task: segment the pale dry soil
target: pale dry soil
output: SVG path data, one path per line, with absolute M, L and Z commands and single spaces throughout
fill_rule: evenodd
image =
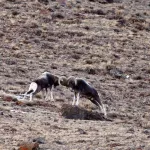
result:
M 9 101 L 0 96 L 0 150 L 8 150 L 17 149 L 19 143 L 23 141 L 31 141 L 35 138 L 42 137 L 45 139 L 45 143 L 40 145 L 41 150 L 144 150 L 150 149 L 150 88 L 150 66 L 149 62 L 150 58 L 150 4 L 149 0 L 138 0 L 134 1 L 130 0 L 77 0 L 65 3 L 67 5 L 61 5 L 55 0 L 0 0 L 0 93 L 4 93 L 18 95 L 26 91 L 31 81 L 45 71 L 48 71 L 59 76 L 75 76 L 85 79 L 99 91 L 102 100 L 106 107 L 110 121 L 106 120 L 84 119 L 68 119 L 61 115 L 61 107 L 65 104 L 72 104 L 73 93 L 64 87 L 60 86 L 54 90 L 54 94 L 55 102 L 48 100 L 46 101 L 42 100 L 40 92 L 34 99 L 34 101 L 40 101 L 45 105 L 35 105 L 31 106 L 23 105 L 17 105 L 16 102 Z M 107 65 L 112 65 L 120 69 L 131 77 L 129 79 L 117 78 L 109 74 L 106 69 Z M 79 106 L 93 113 L 99 111 L 91 102 L 81 97 Z

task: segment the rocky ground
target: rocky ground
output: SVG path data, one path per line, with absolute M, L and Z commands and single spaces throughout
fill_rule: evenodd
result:
M 5 150 L 10 150 L 17 149 L 19 143 L 28 141 L 30 142 L 39 137 L 44 140 L 40 146 L 40 150 L 143 150 L 150 150 L 150 91 L 150 66 L 149 62 L 150 58 L 150 0 L 71 0 L 61 4 L 61 1 L 51 0 L 0 0 L 0 98 L 0 149 Z M 46 101 L 42 100 L 40 92 L 34 99 L 35 105 L 27 105 L 14 101 L 10 98 L 3 96 L 9 94 L 18 95 L 27 91 L 30 82 L 46 70 L 57 75 L 74 76 L 85 79 L 99 91 L 103 102 L 107 108 L 108 116 L 108 120 L 96 117 L 80 117 L 80 111 L 98 116 L 98 110 L 91 102 L 81 97 L 78 109 L 68 105 L 72 103 L 73 93 L 64 87 L 60 86 L 54 90 L 54 94 L 55 102 L 48 100 Z M 131 77 L 127 79 L 118 76 L 107 69 L 109 66 L 120 69 L 125 74 Z M 67 118 L 63 112 L 71 107 L 71 113 L 75 109 L 77 114 L 75 118 Z

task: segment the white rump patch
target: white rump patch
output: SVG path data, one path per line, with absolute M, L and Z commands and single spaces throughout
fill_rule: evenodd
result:
M 29 92 L 31 90 L 33 90 L 34 93 L 36 91 L 38 87 L 37 83 L 33 82 L 32 81 L 29 88 Z

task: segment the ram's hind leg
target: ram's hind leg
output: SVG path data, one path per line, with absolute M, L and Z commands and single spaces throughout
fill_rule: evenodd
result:
M 33 98 L 33 94 L 31 92 L 30 96 L 30 100 L 31 102 Z
M 105 107 L 102 103 L 98 103 L 99 106 L 98 106 L 100 110 L 101 111 L 102 111 L 105 117 L 107 117 L 106 108 Z
M 97 107 L 98 105 L 99 110 L 103 112 L 104 116 L 107 117 L 106 109 L 102 103 L 101 101 L 93 100 L 92 99 L 92 103 L 94 103 Z
M 47 88 L 45 88 L 45 100 L 48 100 L 49 98 L 49 94 Z
M 42 99 L 44 99 L 45 101 L 46 97 L 46 93 L 44 89 L 42 91 Z
M 53 85 L 50 89 L 50 97 L 51 101 L 54 101 L 53 92 L 53 87 L 54 89 Z

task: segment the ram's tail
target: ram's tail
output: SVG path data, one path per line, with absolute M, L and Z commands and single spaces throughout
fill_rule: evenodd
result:
M 25 97 L 27 96 L 33 92 L 34 92 L 32 89 L 28 91 L 24 94 L 22 95 L 24 95 L 23 99 L 27 98 Z
M 30 90 L 26 92 L 28 93 L 26 93 L 27 95 L 33 92 L 33 89 Z

